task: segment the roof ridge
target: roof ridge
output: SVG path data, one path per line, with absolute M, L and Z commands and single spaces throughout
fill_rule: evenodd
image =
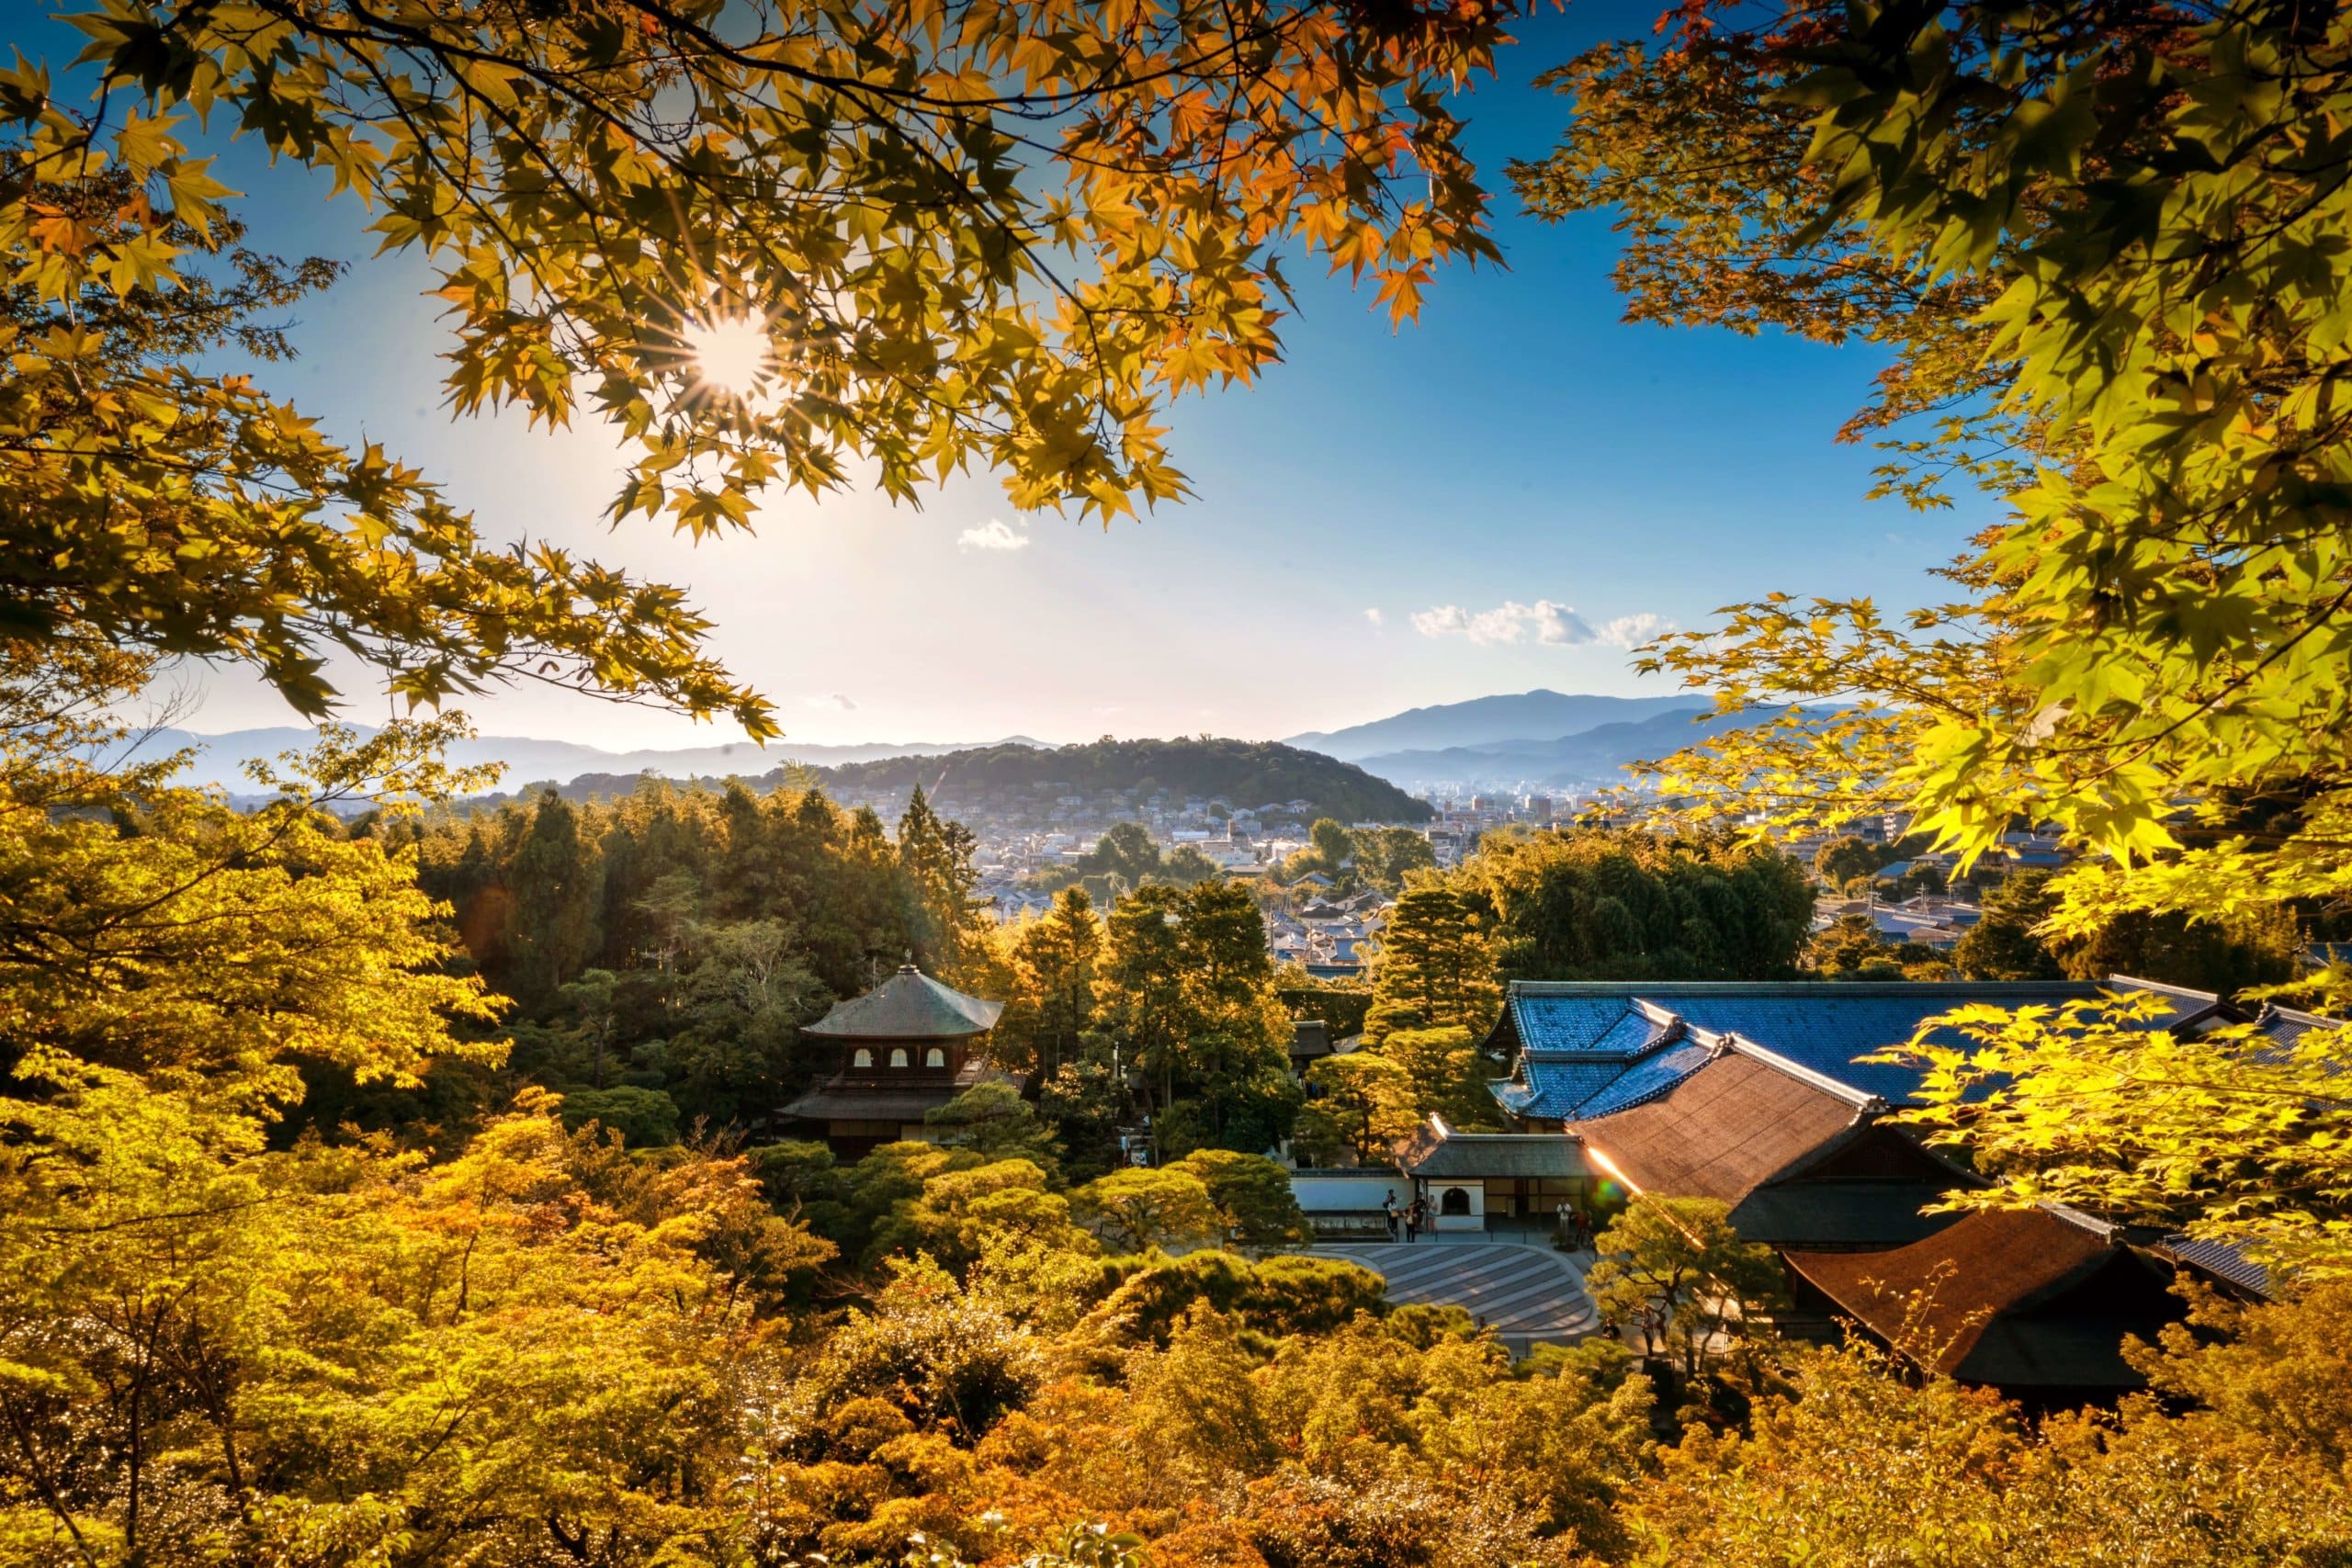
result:
M 1888 1108 L 1885 1100 L 1791 1059 L 1736 1032 L 1724 1032 L 1714 1047 L 1717 1060 L 1724 1051 L 1737 1052 L 1832 1097 L 1854 1106 L 1858 1111 L 1866 1114 L 1883 1112 Z
M 2226 999 L 2218 993 L 2112 972 L 2098 983 L 2107 986 L 2130 987 L 2183 998 L 2194 998 L 2209 1004 L 2226 1004 Z
M 2299 1010 L 2285 1008 L 2266 1000 L 2253 1021 L 2257 1025 L 2273 1019 L 2284 1019 L 2308 1026 L 2326 1030 L 2352 1029 L 2352 1022 Z
M 2120 1245 L 2123 1236 L 2123 1227 L 2116 1223 L 2103 1220 L 2085 1211 L 2064 1204 L 2047 1200 L 2035 1202 L 2035 1208 L 2096 1235 L 2111 1246 Z

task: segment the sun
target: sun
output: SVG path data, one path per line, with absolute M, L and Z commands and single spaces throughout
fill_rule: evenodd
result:
M 755 315 L 732 315 L 689 321 L 681 333 L 681 344 L 692 361 L 700 386 L 740 399 L 747 398 L 758 391 L 775 372 L 774 357 L 765 320 Z

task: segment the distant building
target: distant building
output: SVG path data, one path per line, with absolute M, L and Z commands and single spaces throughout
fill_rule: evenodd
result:
M 1302 1018 L 1293 1021 L 1294 1035 L 1288 1053 L 1293 1073 L 1302 1077 L 1313 1064 L 1335 1053 L 1327 1022 L 1322 1019 Z
M 876 990 L 836 1007 L 801 1032 L 835 1048 L 834 1070 L 780 1112 L 784 1119 L 811 1124 L 837 1155 L 854 1159 L 888 1142 L 928 1138 L 924 1116 L 992 1075 L 978 1045 L 1003 1012 L 1003 1003 L 969 996 L 932 979 L 910 963 Z

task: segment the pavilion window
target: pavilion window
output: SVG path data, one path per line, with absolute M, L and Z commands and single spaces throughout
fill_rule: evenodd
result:
M 910 1062 L 909 1054 L 904 1047 L 891 1049 L 888 1065 L 893 1068 L 906 1068 Z
M 943 1048 L 933 1046 L 927 1051 L 924 1065 L 928 1067 L 944 1067 L 947 1062 Z
M 854 1050 L 852 1060 L 852 1066 L 855 1068 L 870 1068 L 874 1066 L 871 1049 L 860 1047 Z

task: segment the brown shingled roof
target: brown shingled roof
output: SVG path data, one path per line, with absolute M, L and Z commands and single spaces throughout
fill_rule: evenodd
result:
M 1566 1128 L 1604 1156 L 1637 1188 L 1670 1196 L 1713 1198 L 1736 1205 L 1761 1184 L 1814 1156 L 1857 1126 L 1867 1105 L 1853 1091 L 1834 1092 L 1815 1077 L 1754 1051 L 1731 1049 L 1698 1067 L 1660 1098 L 1610 1115 L 1569 1122 Z
M 901 967 L 892 978 L 867 995 L 836 1005 L 824 1018 L 804 1028 L 804 1033 L 832 1039 L 924 1040 L 964 1038 L 993 1028 L 1005 1004 L 969 996 L 922 975 L 912 964 Z
M 1891 1251 L 1865 1254 L 1789 1251 L 1788 1265 L 1875 1336 L 1891 1343 L 1910 1335 L 1905 1352 L 1922 1359 L 1915 1345 L 1931 1351 L 1931 1369 L 1966 1381 L 2007 1387 L 2129 1388 L 2140 1382 L 2121 1359 L 2120 1345 L 2127 1333 L 2150 1337 L 2160 1325 L 2179 1315 L 2179 1303 L 2165 1294 L 2165 1273 L 2118 1242 L 2110 1227 L 2070 1212 L 2041 1209 L 1973 1213 L 1931 1237 Z M 1916 1318 L 1905 1321 L 1923 1292 Z

